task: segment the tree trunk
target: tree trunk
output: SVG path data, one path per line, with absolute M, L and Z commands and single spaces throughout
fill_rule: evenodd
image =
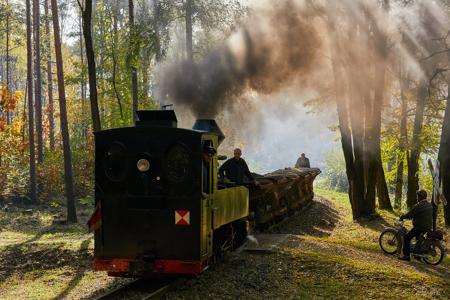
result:
M 395 190 L 395 208 L 400 210 L 401 205 L 403 186 L 403 177 L 405 154 L 407 142 L 407 101 L 404 94 L 406 81 L 405 75 L 401 69 L 400 76 L 400 87 L 401 105 L 400 128 L 399 154 L 397 157 L 398 166 L 397 167 L 396 179 Z
M 105 69 L 106 48 L 107 48 L 105 39 L 99 39 L 98 43 L 99 53 L 99 63 L 100 67 L 97 72 L 100 79 L 99 88 L 101 90 L 99 99 L 100 113 L 100 122 L 104 124 L 108 128 L 108 121 L 110 125 L 112 120 L 106 118 L 106 101 L 105 97 L 107 88 L 106 87 L 106 67 Z M 102 37 L 106 36 L 106 26 L 98 26 L 98 36 Z M 106 24 L 105 16 L 102 12 L 99 16 L 98 24 Z M 94 3 L 94 9 L 95 7 L 95 1 Z M 95 42 L 95 36 L 94 39 Z
M 192 22 L 192 4 L 194 0 L 186 0 L 185 14 L 186 24 L 186 49 L 187 59 L 192 61 L 193 59 L 193 51 Z
M 48 41 L 47 45 L 48 49 L 47 62 L 47 80 L 48 108 L 49 130 L 50 148 L 53 152 L 55 148 L 54 125 L 54 120 L 53 109 L 54 111 L 53 102 L 53 89 L 52 74 L 51 51 L 51 37 L 49 23 L 49 19 L 48 0 L 44 0 L 45 17 L 46 15 L 45 26 L 46 36 L 48 37 Z
M 367 95 L 366 86 L 362 87 L 354 84 L 349 84 L 349 97 L 350 101 L 348 106 L 350 119 L 350 125 L 353 142 L 354 172 L 354 179 L 352 195 L 357 208 L 356 211 L 356 219 L 371 215 L 374 211 L 366 200 L 366 153 L 364 148 L 366 127 L 365 124 L 365 118 L 368 114 L 361 110 L 362 106 L 366 111 L 369 100 Z M 362 61 L 361 55 L 355 55 L 352 61 L 348 62 L 349 66 L 346 70 L 346 74 L 349 82 L 358 82 L 361 78 L 366 76 L 365 71 L 358 67 Z M 367 33 L 365 23 L 358 26 L 361 29 L 353 35 L 348 42 L 358 45 L 366 43 Z M 360 105 L 363 103 L 367 105 Z
M 357 204 L 357 219 L 364 216 L 367 216 L 373 213 L 370 209 L 365 200 L 365 185 L 364 150 L 364 118 L 359 109 L 360 94 L 355 91 L 356 87 L 350 87 L 353 91 L 349 98 L 351 98 L 350 105 L 350 110 L 351 130 L 353 138 L 354 171 L 354 175 L 353 194 L 354 200 Z
M 77 223 L 73 180 L 71 151 L 66 105 L 66 100 L 64 82 L 64 73 L 62 56 L 58 12 L 57 0 L 51 0 L 55 46 L 57 72 L 58 90 L 60 113 L 60 122 L 63 147 L 65 184 L 67 203 L 67 221 L 70 223 Z
M 26 0 L 26 19 L 27 41 L 27 85 L 28 107 L 28 118 L 29 140 L 29 149 L 30 155 L 29 159 L 30 163 L 30 198 L 33 203 L 37 203 L 36 173 L 35 151 L 34 136 L 34 131 L 33 90 L 33 86 L 32 53 L 31 12 L 31 0 Z
M 40 39 L 40 6 L 39 0 L 33 0 L 33 21 L 34 35 L 35 57 L 35 65 L 34 69 L 35 73 L 35 80 L 36 84 L 35 89 L 35 97 L 36 119 L 37 148 L 37 155 L 38 163 L 43 163 L 43 138 L 42 115 L 42 91 L 41 68 Z
M 160 4 L 159 0 L 154 0 L 153 3 L 153 25 L 155 33 L 155 50 L 156 54 L 155 59 L 156 57 L 156 62 L 159 63 L 162 59 L 161 43 L 160 30 L 160 19 L 159 21 L 160 13 Z
M 421 146 L 420 135 L 422 131 L 424 114 L 425 103 L 427 94 L 427 88 L 426 81 L 422 80 L 419 84 L 417 92 L 417 102 L 414 123 L 413 136 L 412 140 L 411 149 L 408 161 L 408 177 L 407 200 L 407 204 L 408 208 L 410 208 L 417 203 L 416 192 L 419 188 L 419 180 L 418 176 L 419 168 L 419 160 L 421 152 Z
M 354 192 L 355 182 L 355 170 L 352 146 L 352 140 L 349 122 L 349 118 L 347 109 L 346 96 L 342 88 L 344 84 L 341 79 L 342 75 L 340 68 L 335 59 L 333 59 L 333 71 L 335 84 L 334 84 L 336 92 L 336 101 L 341 137 L 341 142 L 346 165 L 346 170 L 349 186 L 348 194 L 352 208 L 353 219 L 356 220 L 359 216 L 359 203 L 355 197 L 356 193 Z
M 134 4 L 133 0 L 128 0 L 129 8 L 129 13 L 130 47 L 130 57 L 129 59 L 131 75 L 133 106 L 133 120 L 135 123 L 137 119 L 138 101 L 138 81 L 137 76 L 136 59 L 138 55 L 137 51 L 138 51 L 136 44 L 137 42 L 136 31 L 134 23 Z
M 349 116 L 347 107 L 348 103 L 347 96 L 345 90 L 346 84 L 344 78 L 343 66 L 338 59 L 340 51 L 340 47 L 331 51 L 332 61 L 332 68 L 334 80 L 335 98 L 339 122 L 339 127 L 341 135 L 341 141 L 346 167 L 346 171 L 348 182 L 348 194 L 352 209 L 352 215 L 354 220 L 359 219 L 359 203 L 355 197 L 356 193 L 354 192 L 355 182 L 355 168 L 354 163 L 352 139 L 349 121 Z M 334 25 L 331 20 L 327 25 L 330 37 L 336 40 L 333 44 L 338 45 L 338 38 L 336 37 L 337 33 Z
M 376 187 L 379 206 L 380 209 L 391 210 L 393 209 L 392 206 L 390 199 L 389 194 L 388 188 L 386 182 L 384 170 L 382 164 L 381 158 L 380 158 L 377 164 L 378 165 L 377 180 L 377 187 Z
M 442 189 L 444 197 L 447 199 L 448 203 L 444 208 L 444 213 L 445 223 L 447 227 L 450 227 L 450 74 L 448 80 L 447 104 L 444 117 L 442 130 L 439 151 L 439 159 L 441 166 L 441 171 Z M 449 59 L 450 61 L 450 54 Z
M 6 3 L 7 12 L 6 17 L 6 86 L 10 95 L 12 95 L 12 92 L 10 84 L 10 75 L 9 68 L 10 70 L 9 62 L 10 58 L 9 54 L 9 50 L 10 30 L 10 15 L 9 0 L 7 0 Z M 9 109 L 7 109 L 6 112 L 6 117 L 7 125 L 10 125 L 10 116 Z M 0 166 L 1 164 L 1 159 L 0 161 Z
M 154 43 L 154 47 L 156 64 L 160 63 L 163 57 L 163 53 L 161 43 L 161 24 L 160 26 L 161 20 L 160 22 L 161 14 L 161 7 L 160 0 L 153 0 L 153 27 L 155 32 Z M 150 87 L 149 85 L 149 90 L 151 90 L 151 94 L 153 98 L 156 93 L 158 89 L 157 82 L 154 82 L 152 86 Z M 164 103 L 166 99 L 158 99 L 156 100 L 160 103 Z M 162 94 L 161 97 L 165 97 Z M 175 36 L 176 34 L 177 30 L 176 32 L 175 30 Z
M 84 122 L 86 114 L 86 82 L 84 68 L 84 59 L 83 38 L 83 26 L 82 17 L 80 17 L 79 22 L 79 35 L 80 53 L 81 75 L 81 82 L 80 86 L 81 92 L 81 97 L 82 117 L 83 121 L 82 130 L 82 136 L 85 141 L 87 138 L 87 127 L 86 127 Z
M 380 151 L 379 134 L 379 128 L 382 124 L 377 120 L 381 119 L 381 110 L 382 92 L 379 87 L 384 88 L 384 72 L 380 77 L 380 70 L 377 53 L 376 40 L 378 33 L 376 26 L 368 21 L 364 21 L 360 26 L 359 32 L 356 36 L 360 36 L 358 42 L 363 45 L 366 44 L 373 50 L 371 52 L 358 56 L 358 66 L 366 59 L 367 68 L 361 69 L 354 73 L 359 77 L 354 78 L 367 83 L 357 88 L 360 92 L 359 98 L 363 99 L 364 107 L 364 117 L 363 121 L 364 129 L 364 143 L 363 147 L 364 171 L 364 177 L 365 197 L 363 207 L 366 214 L 374 213 L 376 204 L 376 190 L 378 174 L 378 155 Z M 369 27 L 374 27 L 374 37 L 369 34 Z M 371 78 L 370 70 L 375 69 L 374 79 Z M 372 98 L 372 90 L 375 94 Z M 354 68 L 358 68 L 355 64 Z
M 378 165 L 382 163 L 376 155 L 380 153 L 379 132 L 377 140 L 377 126 L 382 126 L 376 121 L 377 117 L 381 118 L 381 110 L 379 109 L 379 105 L 376 101 L 380 99 L 371 99 L 369 84 L 367 87 L 363 88 L 364 92 L 362 96 L 364 99 L 365 110 L 364 129 L 364 144 L 363 148 L 365 173 L 365 183 L 364 181 L 365 189 L 364 203 L 363 205 L 365 213 L 368 215 L 375 212 L 377 179 L 379 170 Z M 365 79 L 364 82 L 370 82 L 368 74 L 364 74 Z M 366 73 L 364 70 L 362 73 Z M 375 89 L 375 95 L 377 92 Z
M 374 49 L 376 49 L 375 54 L 374 69 L 375 73 L 374 82 L 374 93 L 373 114 L 372 118 L 373 124 L 373 147 L 375 162 L 375 178 L 369 178 L 369 180 L 376 180 L 376 188 L 378 199 L 379 208 L 382 209 L 392 210 L 392 206 L 391 204 L 381 157 L 381 143 L 380 139 L 381 135 L 381 119 L 382 105 L 384 101 L 385 86 L 386 64 L 385 62 L 388 54 L 387 43 L 387 35 L 379 30 L 381 29 L 374 25 Z M 389 1 L 383 1 L 383 8 L 386 12 L 389 8 Z
M 353 219 L 357 220 L 362 217 L 367 217 L 375 213 L 376 191 L 378 191 L 380 207 L 391 209 L 386 181 L 382 167 L 380 142 L 381 128 L 381 110 L 383 101 L 385 85 L 385 66 L 384 61 L 387 55 L 386 41 L 378 31 L 374 38 L 373 31 L 374 25 L 368 15 L 367 21 L 360 20 L 360 24 L 354 24 L 355 32 L 351 33 L 345 43 L 353 44 L 357 47 L 361 46 L 365 49 L 368 45 L 375 51 L 369 55 L 370 60 L 374 55 L 373 65 L 367 65 L 368 55 L 364 53 L 356 53 L 343 62 L 336 59 L 339 57 L 345 59 L 346 55 L 339 55 L 342 51 L 336 34 L 335 25 L 332 19 L 329 20 L 328 28 L 330 37 L 335 40 L 331 44 L 335 47 L 331 50 L 332 60 L 332 66 L 335 83 L 336 100 L 344 155 L 349 186 L 349 196 L 352 208 Z M 371 79 L 373 69 L 375 73 L 375 80 Z M 374 85 L 362 84 L 360 84 L 374 81 Z M 384 1 L 385 10 L 388 6 L 388 1 Z
M 150 82 L 149 73 L 151 56 L 150 55 L 150 51 L 148 47 L 144 50 L 144 53 L 141 66 L 142 78 L 142 93 L 144 97 L 144 99 L 148 99 L 150 95 L 149 96 L 150 90 Z
M 28 85 L 29 84 L 25 85 L 25 89 L 23 105 L 22 120 L 22 124 L 23 124 L 21 132 L 21 140 L 22 144 L 25 144 L 26 142 L 26 126 L 25 126 L 27 119 L 26 115 L 27 111 L 27 107 L 28 91 Z M 21 152 L 23 154 L 25 152 L 23 148 L 22 147 Z M 0 161 L 0 165 L 1 167 L 1 163 Z
M 93 131 L 97 132 L 101 130 L 101 126 L 99 113 L 98 102 L 97 90 L 96 73 L 96 66 L 93 45 L 91 28 L 92 26 L 92 0 L 85 0 L 85 7 L 82 11 L 83 27 L 83 32 L 85 40 L 85 44 L 88 67 L 89 87 L 90 100 L 91 108 L 91 114 L 93 125 Z
M 114 6 L 113 16 L 112 17 L 113 23 L 112 50 L 113 48 L 112 59 L 113 63 L 112 72 L 112 81 L 113 89 L 115 93 L 117 99 L 120 115 L 123 120 L 123 115 L 122 102 L 120 94 L 117 88 L 117 82 L 116 78 L 118 66 L 117 61 L 117 53 L 116 49 L 118 42 L 118 17 L 119 11 L 118 4 L 117 2 Z

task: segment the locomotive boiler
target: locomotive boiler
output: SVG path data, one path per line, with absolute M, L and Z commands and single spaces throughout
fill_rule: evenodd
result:
M 248 186 L 219 185 L 217 173 L 218 167 L 218 155 L 214 155 L 206 166 L 201 158 L 205 146 L 217 149 L 225 137 L 214 120 L 197 120 L 192 129 L 178 128 L 176 115 L 173 110 L 150 111 L 138 111 L 138 120 L 135 126 L 95 132 L 95 199 L 96 209 L 90 221 L 95 230 L 94 270 L 107 271 L 109 275 L 137 277 L 174 274 L 195 275 L 207 269 L 213 259 L 220 251 L 238 246 L 245 239 L 249 223 L 256 226 L 267 223 L 298 208 L 304 203 L 312 199 L 312 183 L 319 170 L 315 169 L 300 170 L 296 169 L 282 170 L 257 178 L 258 185 Z M 202 192 L 206 183 L 208 194 Z M 249 187 L 254 198 L 250 197 Z

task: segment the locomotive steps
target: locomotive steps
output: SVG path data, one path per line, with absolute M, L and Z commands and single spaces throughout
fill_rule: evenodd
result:
M 315 188 L 316 198 L 310 206 L 298 214 L 263 233 L 284 238 L 272 248 L 276 251 L 258 252 L 244 251 L 230 254 L 219 264 L 200 276 L 177 286 L 166 294 L 168 299 L 226 299 L 295 298 L 308 299 L 312 298 L 397 299 L 445 299 L 450 295 L 450 264 L 448 259 L 439 267 L 430 267 L 418 262 L 405 263 L 381 253 L 377 244 L 377 238 L 384 225 L 398 218 L 393 214 L 381 211 L 380 218 L 360 223 L 352 222 L 350 209 L 346 195 Z M 21 214 L 22 208 L 9 208 L 8 212 L 0 211 L 0 299 L 93 299 L 118 286 L 127 283 L 130 279 L 114 279 L 101 272 L 91 272 L 93 242 L 91 235 L 87 234 L 84 224 L 92 208 L 81 208 L 81 224 L 66 226 L 51 223 L 54 218 L 58 219 L 58 210 L 44 210 L 39 207 L 34 208 L 32 214 Z

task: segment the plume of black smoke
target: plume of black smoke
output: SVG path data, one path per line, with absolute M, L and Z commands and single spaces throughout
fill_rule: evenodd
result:
M 349 77 L 342 88 L 347 89 L 351 86 L 372 86 L 373 81 L 369 73 L 369 65 L 386 64 L 390 68 L 395 69 L 400 56 L 404 62 L 405 68 L 411 78 L 426 78 L 436 66 L 431 60 L 422 60 L 437 50 L 430 39 L 444 36 L 449 27 L 448 16 L 442 11 L 442 7 L 436 1 L 419 1 L 408 4 L 401 1 L 383 1 L 390 4 L 387 9 L 382 8 L 379 1 L 369 0 L 316 0 L 294 0 L 262 1 L 263 5 L 253 10 L 253 14 L 239 31 L 230 36 L 224 44 L 199 61 L 185 61 L 162 67 L 157 77 L 158 98 L 163 101 L 190 108 L 196 117 L 215 117 L 220 112 L 225 111 L 232 112 L 235 117 L 244 112 L 235 109 L 237 104 L 247 106 L 244 113 L 248 115 L 249 101 L 239 101 L 248 96 L 248 91 L 254 91 L 258 94 L 273 94 L 288 87 L 296 86 L 298 90 L 312 89 L 322 96 L 331 95 L 334 81 L 330 57 L 334 56 L 339 61 L 349 74 L 362 74 Z M 384 37 L 389 45 L 396 45 L 385 53 L 376 47 Z M 365 111 L 362 104 L 361 112 Z M 291 113 L 288 105 L 286 109 Z
M 305 79 L 316 61 L 318 50 L 321 46 L 320 38 L 311 21 L 311 15 L 304 9 L 300 9 L 294 1 L 278 1 L 277 4 L 251 17 L 244 27 L 229 38 L 226 43 L 198 62 L 186 61 L 165 67 L 159 79 L 160 97 L 176 104 L 190 107 L 197 117 L 214 117 L 220 111 L 233 105 L 235 98 L 245 91 L 250 89 L 262 94 L 269 94 L 279 90 L 295 81 Z

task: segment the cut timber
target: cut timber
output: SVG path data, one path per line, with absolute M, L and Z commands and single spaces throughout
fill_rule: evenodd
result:
M 313 189 L 313 182 L 316 176 L 320 174 L 320 170 L 316 168 L 285 168 L 260 176 L 256 176 L 256 185 L 250 187 L 250 210 L 251 220 L 256 227 L 261 226 L 265 226 L 271 222 L 278 221 L 286 216 L 294 213 L 299 210 L 312 200 L 314 196 Z

